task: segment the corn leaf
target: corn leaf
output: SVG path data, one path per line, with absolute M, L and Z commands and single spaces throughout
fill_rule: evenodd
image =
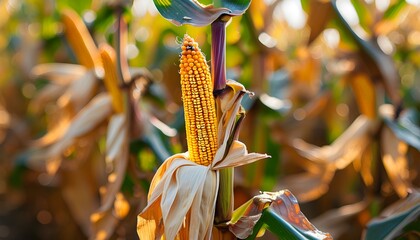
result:
M 251 1 L 249 0 L 222 0 L 218 1 L 217 8 L 211 5 L 205 6 L 199 2 L 195 0 L 153 0 L 156 6 L 161 15 L 172 22 L 177 25 L 190 24 L 196 26 L 202 26 L 209 25 L 219 17 L 224 14 L 231 15 L 242 15 L 249 6 Z
M 234 212 L 232 220 L 228 223 L 230 231 L 240 238 L 255 239 L 264 225 L 268 230 L 274 233 L 279 237 L 286 239 L 332 239 L 330 234 L 319 231 L 315 226 L 311 224 L 301 211 L 297 200 L 289 190 L 284 190 L 277 192 L 265 192 L 256 196 Z
M 402 113 L 398 120 L 393 120 L 394 115 L 395 115 L 393 107 L 390 105 L 382 105 L 379 110 L 381 115 L 384 120 L 386 125 L 392 130 L 397 137 L 416 149 L 420 151 L 420 125 L 419 127 L 420 120 L 420 116 L 419 112 L 415 109 L 408 109 Z
M 331 6 L 328 2 L 320 0 L 312 0 L 310 1 L 309 2 L 310 6 L 308 14 L 308 18 L 307 23 L 309 26 L 311 30 L 310 29 L 310 34 L 308 42 L 308 44 L 311 44 L 324 30 L 326 25 L 331 18 L 332 14 L 332 10 Z
M 382 212 L 381 216 L 370 221 L 364 234 L 364 240 L 385 239 L 394 239 L 400 235 L 404 231 L 403 228 L 413 222 L 417 220 L 420 214 L 420 193 L 417 191 L 415 191 L 406 198 L 392 205 Z

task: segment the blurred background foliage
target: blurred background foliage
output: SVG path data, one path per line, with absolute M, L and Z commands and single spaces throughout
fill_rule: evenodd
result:
M 0 7 L 0 239 L 78 239 L 89 238 L 136 239 L 136 216 L 145 205 L 148 186 L 155 170 L 169 154 L 186 150 L 178 69 L 179 41 L 186 32 L 195 39 L 210 59 L 210 27 L 176 26 L 160 16 L 151 0 L 118 1 L 104 0 L 73 1 L 65 0 L 2 0 Z M 419 196 L 416 188 L 419 184 L 420 112 L 420 2 L 416 0 L 254 0 L 245 15 L 233 18 L 227 28 L 227 76 L 244 84 L 256 96 L 244 99 L 243 106 L 248 111 L 240 138 L 251 151 L 267 153 L 273 157 L 235 170 L 235 208 L 262 191 L 276 191 L 288 188 L 298 199 L 303 212 L 318 229 L 331 233 L 335 239 L 360 239 L 365 228 L 371 226 L 366 238 L 374 239 L 392 233 L 384 231 L 382 222 L 374 220 L 388 207 L 385 223 L 396 223 L 392 229 L 405 228 L 392 234 L 408 239 L 419 238 Z M 111 145 L 120 154 L 112 164 L 108 162 L 110 136 L 123 125 L 105 112 L 102 119 L 92 120 L 96 114 L 93 99 L 111 90 L 102 81 L 103 75 L 94 71 L 95 87 L 86 95 L 76 95 L 85 85 L 70 90 L 71 82 L 91 70 L 67 73 L 61 68 L 46 70 L 39 64 L 52 63 L 80 64 L 80 58 L 65 35 L 61 15 L 69 7 L 80 15 L 97 47 L 105 43 L 113 46 L 121 62 L 128 62 L 134 87 L 128 91 L 128 112 L 140 113 L 127 126 L 130 142 Z M 127 25 L 126 41 L 121 43 L 118 39 L 120 29 L 117 24 L 120 12 Z M 54 157 L 48 152 L 66 139 L 70 139 Z M 76 133 L 68 126 L 77 122 L 88 129 Z M 59 97 L 70 94 L 70 109 Z M 405 200 L 408 212 L 392 203 Z M 50 133 L 65 123 L 64 134 Z M 122 180 L 118 187 L 109 185 L 115 179 Z M 87 117 L 79 117 L 82 109 L 89 113 Z M 107 191 L 117 193 L 107 201 Z M 50 142 L 44 138 L 49 132 L 53 138 Z M 402 218 L 412 223 L 401 226 Z M 129 147 L 130 154 L 122 154 Z

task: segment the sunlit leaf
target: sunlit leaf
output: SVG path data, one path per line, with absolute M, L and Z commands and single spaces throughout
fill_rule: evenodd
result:
M 338 238 L 350 230 L 354 227 L 351 220 L 359 213 L 364 210 L 368 206 L 366 201 L 356 203 L 352 204 L 343 206 L 339 208 L 330 210 L 322 214 L 316 218 L 310 221 L 319 228 L 329 233 L 336 238 Z
M 255 239 L 263 224 L 271 231 L 279 237 L 289 239 L 332 239 L 330 234 L 319 231 L 315 226 L 311 224 L 301 211 L 297 200 L 290 191 L 286 190 L 276 192 L 265 192 L 256 196 L 239 208 L 239 211 L 235 211 L 234 216 L 236 222 L 232 221 L 228 223 L 230 231 L 232 231 L 237 237 L 242 238 Z
M 401 18 L 400 18 L 402 10 L 407 6 L 407 2 L 404 0 L 398 0 L 393 4 L 384 12 L 383 17 L 375 26 L 374 30 L 378 35 L 383 34 L 387 34 L 399 27 L 401 22 Z
M 326 25 L 330 19 L 332 15 L 332 8 L 330 3 L 324 0 L 309 0 L 310 4 L 309 9 L 307 23 L 311 29 L 310 34 L 308 41 L 308 44 L 310 44 L 322 33 L 325 28 Z
M 31 70 L 31 74 L 33 78 L 44 78 L 49 80 L 57 84 L 63 85 L 67 85 L 74 80 L 78 79 L 87 73 L 87 69 L 83 66 L 74 64 L 58 63 L 48 63 L 42 64 L 37 65 Z
M 339 169 L 343 169 L 344 168 L 362 154 L 370 140 L 371 136 L 379 128 L 379 121 L 373 120 L 361 115 L 330 145 L 319 147 L 309 144 L 302 140 L 297 139 L 292 142 L 292 147 L 296 149 L 297 153 L 311 161 L 323 163 L 331 163 Z
M 407 144 L 397 139 L 396 137 L 388 127 L 384 127 L 382 131 L 381 141 L 382 147 L 382 158 L 384 166 L 387 172 L 389 178 L 395 190 L 400 197 L 405 197 L 408 193 L 411 186 L 409 179 L 409 174 L 408 161 L 406 157 L 407 152 L 408 148 Z
M 98 207 L 98 203 L 95 195 L 96 190 L 91 180 L 90 182 L 89 180 L 91 176 L 85 163 L 85 166 L 79 169 L 73 171 L 63 172 L 62 175 L 63 181 L 61 189 L 64 198 L 70 210 L 72 215 L 76 220 L 79 225 L 83 230 L 88 237 L 91 234 L 90 223 L 90 214 Z
M 161 15 L 171 21 L 176 25 L 189 24 L 197 26 L 202 26 L 209 25 L 219 17 L 224 14 L 231 15 L 239 15 L 243 14 L 248 7 L 251 1 L 249 0 L 222 0 L 218 1 L 216 8 L 211 5 L 205 6 L 195 0 L 154 0 L 154 2 Z
M 282 180 L 276 188 L 288 188 L 295 193 L 296 197 L 302 202 L 308 202 L 317 199 L 321 196 L 325 194 L 329 189 L 329 185 L 336 171 L 330 167 L 318 173 L 306 173 L 291 175 L 283 178 Z

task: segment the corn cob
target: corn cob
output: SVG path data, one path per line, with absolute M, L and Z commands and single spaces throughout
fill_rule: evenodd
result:
M 80 17 L 72 10 L 67 9 L 62 12 L 62 21 L 65 28 L 65 35 L 77 58 L 80 63 L 84 66 L 89 69 L 93 69 L 100 66 L 100 55 L 98 50 L 88 30 Z
M 103 65 L 105 73 L 104 78 L 104 82 L 106 87 L 108 91 L 112 97 L 112 102 L 114 109 L 117 113 L 122 113 L 124 108 L 123 101 L 123 97 L 121 91 L 118 84 L 119 84 L 116 62 L 116 55 L 114 49 L 110 46 L 106 44 L 102 44 L 100 49 L 100 53 L 102 58 Z
M 213 86 L 208 65 L 205 58 L 194 39 L 187 35 L 185 35 L 183 40 L 182 51 L 180 62 L 180 69 L 183 105 L 184 107 L 185 124 L 190 160 L 198 164 L 207 166 L 212 162 L 217 148 L 217 123 L 215 102 L 213 96 Z

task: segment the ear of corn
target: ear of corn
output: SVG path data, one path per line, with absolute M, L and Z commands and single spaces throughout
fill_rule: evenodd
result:
M 124 108 L 123 101 L 123 97 L 120 89 L 118 83 L 119 83 L 116 65 L 116 55 L 114 49 L 110 46 L 106 44 L 102 44 L 100 48 L 100 52 L 102 60 L 105 73 L 104 78 L 104 82 L 106 87 L 108 91 L 112 97 L 112 102 L 114 109 L 117 113 L 122 113 Z
M 80 17 L 73 10 L 67 9 L 62 12 L 62 20 L 64 27 L 65 35 L 77 58 L 80 63 L 84 66 L 89 69 L 93 69 L 100 66 L 100 57 L 99 52 L 88 30 Z
M 183 102 L 185 115 L 185 124 L 190 160 L 201 165 L 209 165 L 213 160 L 217 147 L 217 124 L 215 102 L 213 96 L 213 86 L 209 69 L 204 56 L 199 48 L 197 43 L 189 36 L 185 35 L 183 40 L 182 51 L 180 62 L 180 70 Z

